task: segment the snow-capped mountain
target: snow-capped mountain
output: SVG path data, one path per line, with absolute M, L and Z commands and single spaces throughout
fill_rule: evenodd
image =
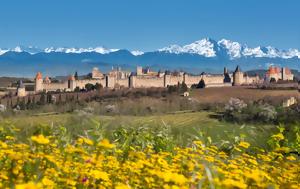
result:
M 7 48 L 6 48 L 1 49 L 0 47 L 0 55 L 1 55 L 7 52 L 18 52 L 16 53 L 26 52 L 30 54 L 34 54 L 39 53 L 44 51 L 38 48 L 39 47 L 27 46 L 29 47 L 21 46 L 16 46 L 16 47 L 11 49 Z
M 229 40 L 225 39 L 221 39 L 223 40 L 218 41 L 218 45 L 223 48 L 227 50 L 227 53 L 232 59 L 239 58 L 243 55 L 241 54 L 242 50 L 242 45 L 237 42 L 233 42 Z
M 223 39 L 217 42 L 208 38 L 203 39 L 187 45 L 182 46 L 178 45 L 171 45 L 167 47 L 162 48 L 157 51 L 162 52 L 178 54 L 187 53 L 196 54 L 207 57 L 215 57 L 224 53 L 228 55 L 230 59 L 237 59 L 243 57 L 257 57 L 278 58 L 282 58 L 286 59 L 295 57 L 300 58 L 300 54 L 299 50 L 295 49 L 290 49 L 286 51 L 284 50 L 280 50 L 271 46 L 263 47 L 260 46 L 252 48 L 247 46 L 248 45 L 243 45 L 237 42 L 232 41 L 225 39 Z
M 207 57 L 215 57 L 216 55 L 215 48 L 214 50 L 215 45 L 213 40 L 211 40 L 208 38 L 206 38 L 184 46 L 175 45 L 171 45 L 167 47 L 157 50 L 161 52 L 176 53 L 174 54 L 188 53 L 201 55 Z
M 91 52 L 95 52 L 101 54 L 109 54 L 109 53 L 118 51 L 120 49 L 108 49 L 103 47 L 99 47 L 91 48 L 93 47 L 85 48 L 76 48 L 72 47 L 72 48 L 63 47 L 59 47 L 57 48 L 51 47 L 43 49 L 39 49 L 41 48 L 31 46 L 27 47 L 21 46 L 17 46 L 17 47 L 10 49 L 5 48 L 3 49 L 0 48 L 0 55 L 1 55 L 7 52 L 15 52 L 19 53 L 22 52 L 26 52 L 33 55 L 33 54 L 42 53 L 60 52 L 63 53 L 75 53 L 77 54 Z
M 157 50 L 162 53 L 181 54 L 194 54 L 202 56 L 209 58 L 226 55 L 227 54 L 230 59 L 238 59 L 244 57 L 256 57 L 260 58 L 264 57 L 269 58 L 280 58 L 287 59 L 296 57 L 300 59 L 300 52 L 298 49 L 280 50 L 276 48 L 270 46 L 264 47 L 259 46 L 257 47 L 249 47 L 245 44 L 240 44 L 240 43 L 225 39 L 222 39 L 218 41 L 209 38 L 205 38 L 189 44 L 181 46 L 176 44 L 165 47 Z M 22 46 L 18 46 L 11 49 L 0 49 L 0 56 L 8 52 L 26 52 L 30 54 L 45 53 L 59 52 L 64 53 L 74 53 L 76 54 L 93 52 L 101 54 L 107 54 L 121 50 L 119 49 L 110 49 L 103 47 L 75 48 L 59 47 L 57 48 L 51 47 L 43 49 L 36 47 L 31 46 L 27 47 Z M 130 53 L 135 56 L 140 56 L 146 53 L 136 50 L 135 50 Z
M 109 54 L 109 53 L 118 51 L 120 49 L 108 49 L 103 47 L 89 48 L 65 48 L 61 47 L 57 48 L 49 47 L 51 48 L 45 48 L 43 51 L 46 53 L 56 52 L 67 53 L 75 53 L 77 54 L 91 52 L 95 52 L 101 54 Z
M 133 51 L 131 51 L 131 54 L 135 56 L 139 56 L 144 54 L 144 52 L 137 50 Z
M 269 65 L 285 66 L 294 69 L 300 70 L 300 51 L 296 49 L 281 50 L 271 46 L 265 46 L 251 47 L 245 44 L 225 39 L 217 41 L 209 38 L 205 38 L 186 45 L 172 45 L 156 50 L 149 52 L 144 52 L 137 50 L 116 49 L 116 48 L 111 49 L 100 46 L 87 48 L 50 47 L 44 49 L 32 46 L 26 47 L 22 46 L 18 46 L 14 48 L 0 48 L 0 75 L 8 75 L 33 76 L 38 70 L 50 76 L 71 74 L 75 71 L 80 71 L 81 75 L 87 73 L 94 67 L 98 67 L 103 71 L 107 71 L 116 66 L 120 66 L 124 69 L 134 70 L 136 66 L 148 66 L 154 69 L 159 70 L 174 69 L 187 71 L 193 73 L 200 73 L 204 72 L 219 73 L 226 67 L 232 71 L 238 64 L 243 70 L 262 69 L 267 69 Z

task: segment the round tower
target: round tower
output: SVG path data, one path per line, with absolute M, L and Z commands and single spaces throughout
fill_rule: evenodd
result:
M 242 75 L 244 75 L 239 66 L 237 66 L 235 72 L 233 74 L 233 84 L 234 86 L 238 86 L 243 84 L 244 76 Z
M 72 74 L 70 77 L 69 75 L 68 82 L 68 88 L 73 91 L 74 91 L 76 87 L 76 83 L 75 78 Z
M 39 72 L 38 72 L 35 78 L 35 92 L 39 92 L 43 91 L 43 81 L 42 74 Z
M 22 97 L 26 96 L 26 92 L 25 87 L 22 81 L 23 80 L 20 80 L 18 86 L 17 91 L 17 95 L 18 97 Z

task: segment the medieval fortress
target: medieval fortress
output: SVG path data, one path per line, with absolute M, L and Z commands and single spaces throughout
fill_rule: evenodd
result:
M 293 75 L 288 68 L 284 68 L 270 67 L 266 74 L 266 77 L 262 79 L 257 76 L 250 77 L 242 71 L 238 65 L 233 73 L 229 73 L 225 67 L 223 74 L 209 74 L 203 73 L 199 75 L 193 75 L 182 72 L 171 72 L 167 71 L 163 72 L 156 72 L 152 71 L 148 68 L 144 69 L 141 67 L 137 67 L 135 72 L 122 71 L 120 68 L 113 70 L 106 74 L 103 74 L 98 68 L 94 68 L 88 79 L 79 79 L 72 75 L 63 81 L 53 81 L 48 77 L 43 78 L 42 73 L 38 72 L 35 78 L 34 89 L 34 93 L 54 91 L 73 91 L 76 89 L 84 89 L 87 84 L 100 85 L 104 87 L 113 89 L 116 88 L 139 88 L 162 87 L 166 87 L 180 83 L 184 83 L 189 87 L 196 85 L 202 80 L 204 81 L 206 87 L 218 87 L 248 85 L 254 85 L 262 83 L 267 80 L 270 81 L 273 77 L 276 81 L 280 79 L 287 80 L 293 80 Z M 25 96 L 31 92 L 27 91 L 21 82 L 17 90 L 17 96 Z

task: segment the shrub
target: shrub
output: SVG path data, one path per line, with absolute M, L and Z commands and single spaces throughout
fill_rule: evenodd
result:
M 231 112 L 241 112 L 243 108 L 247 107 L 247 105 L 248 104 L 244 103 L 244 101 L 237 98 L 230 98 L 229 102 L 225 105 L 225 111 L 230 113 Z
M 277 118 L 277 112 L 274 106 L 270 105 L 266 103 L 259 103 L 245 104 L 242 100 L 234 98 L 231 98 L 225 107 L 225 111 L 224 116 L 226 120 L 228 120 L 238 122 L 257 122 L 272 123 L 276 122 Z
M 85 89 L 88 91 L 91 91 L 95 89 L 95 86 L 93 84 L 89 83 L 85 85 Z
M 262 104 L 264 105 L 259 105 L 259 109 L 258 116 L 259 120 L 263 121 L 264 122 L 274 122 L 276 120 L 277 116 L 277 112 L 274 106 L 272 106 L 268 104 Z
M 201 79 L 198 84 L 197 87 L 198 88 L 205 88 L 206 86 L 205 81 L 202 79 Z

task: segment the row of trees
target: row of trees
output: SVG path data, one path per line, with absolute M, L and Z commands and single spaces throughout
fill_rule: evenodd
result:
M 198 88 L 202 89 L 200 88 L 205 88 L 206 86 L 205 81 L 202 79 L 201 79 L 198 84 L 194 84 L 190 87 L 192 88 L 196 89 L 194 88 L 200 89 Z
M 180 83 L 179 81 L 177 85 L 171 85 L 166 88 L 168 88 L 168 92 L 171 93 L 175 92 L 182 93 L 188 91 L 188 88 L 185 82 Z M 205 88 L 206 85 L 204 80 L 202 79 L 201 79 L 198 84 L 194 84 L 190 87 L 193 88 Z
M 96 90 L 98 91 L 102 89 L 103 87 L 101 84 L 97 83 L 94 85 L 90 83 L 89 83 L 87 84 L 86 84 L 84 89 L 79 89 L 81 88 L 77 87 L 73 90 L 76 92 L 78 92 L 91 91 Z
M 169 93 L 178 92 L 178 93 L 182 93 L 188 91 L 188 88 L 186 84 L 185 83 L 185 82 L 180 83 L 179 81 L 177 85 L 171 85 L 167 86 L 168 90 Z

